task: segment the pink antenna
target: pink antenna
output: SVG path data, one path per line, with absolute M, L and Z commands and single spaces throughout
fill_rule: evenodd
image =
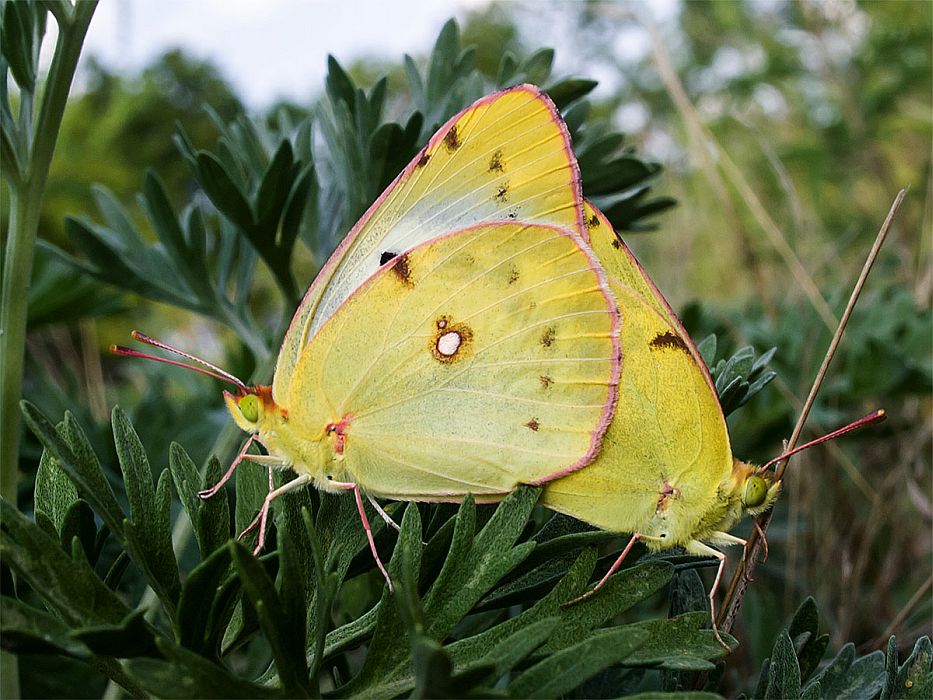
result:
M 204 368 L 193 365 L 136 351 L 127 347 L 111 344 L 110 351 L 115 354 L 122 356 L 142 358 L 177 366 L 207 375 L 230 383 L 244 390 L 248 387 L 235 376 L 216 366 L 202 359 L 161 342 L 134 330 L 130 335 L 136 340 L 178 355 L 204 366 Z
M 770 466 L 785 459 L 795 454 L 818 444 L 832 440 L 850 432 L 860 429 L 869 425 L 883 421 L 886 417 L 885 409 L 879 409 L 849 424 L 830 433 L 795 448 L 773 459 L 757 470 L 760 473 L 767 471 Z

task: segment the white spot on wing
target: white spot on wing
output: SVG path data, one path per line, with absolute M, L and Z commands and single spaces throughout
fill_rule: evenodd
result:
M 459 348 L 462 340 L 460 334 L 455 331 L 451 331 L 442 335 L 437 342 L 437 349 L 439 353 L 445 356 L 451 356 L 455 354 Z

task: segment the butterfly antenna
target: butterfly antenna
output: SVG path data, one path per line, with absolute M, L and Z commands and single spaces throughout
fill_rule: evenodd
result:
M 832 440 L 846 434 L 875 423 L 881 422 L 886 419 L 886 413 L 884 409 L 879 409 L 856 421 L 823 436 L 795 448 L 773 459 L 761 467 L 757 471 L 760 473 L 767 471 L 771 466 L 795 454 L 818 444 Z
M 204 366 L 203 367 L 143 353 L 126 347 L 117 345 L 111 345 L 110 349 L 112 353 L 122 356 L 142 358 L 177 366 L 201 373 L 232 384 L 243 390 L 247 388 L 244 382 L 228 372 L 202 359 L 161 342 L 134 330 L 131 334 L 135 340 L 164 350 L 178 355 Z

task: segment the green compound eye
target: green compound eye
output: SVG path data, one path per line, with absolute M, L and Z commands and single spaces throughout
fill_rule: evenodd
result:
M 259 398 L 254 395 L 250 394 L 239 399 L 238 406 L 244 418 L 248 421 L 254 423 L 258 422 L 259 418 L 260 406 Z
M 769 488 L 767 482 L 761 477 L 752 475 L 746 481 L 744 492 L 742 498 L 742 502 L 745 507 L 752 508 L 759 506 L 764 502 Z

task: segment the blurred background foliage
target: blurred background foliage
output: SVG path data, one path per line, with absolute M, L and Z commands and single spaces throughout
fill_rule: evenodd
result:
M 869 246 L 898 188 L 912 189 L 854 317 L 809 424 L 811 437 L 880 406 L 891 416 L 885 425 L 794 458 L 769 536 L 771 558 L 757 570 L 735 635 L 744 642 L 730 662 L 725 686 L 744 691 L 802 599 L 815 597 L 834 648 L 852 640 L 862 653 L 883 647 L 892 632 L 905 643 L 931 631 L 933 570 L 933 401 L 933 266 L 931 260 L 933 109 L 933 4 L 920 2 L 685 3 L 664 23 L 654 27 L 635 5 L 610 3 L 490 4 L 472 12 L 462 26 L 463 45 L 475 45 L 475 67 L 495 85 L 505 51 L 538 60 L 522 67 L 532 81 L 550 57 L 535 50 L 558 43 L 557 73 L 600 77 L 601 84 L 590 98 L 589 115 L 626 134 L 615 169 L 631 168 L 635 153 L 647 163 L 634 180 L 652 183 L 652 192 L 610 192 L 629 207 L 648 204 L 652 234 L 617 217 L 616 224 L 695 338 L 717 334 L 722 357 L 745 345 L 779 349 L 770 366 L 779 378 L 735 414 L 731 427 L 736 455 L 761 462 L 778 453 L 793 424 Z M 290 301 L 281 281 L 290 274 L 299 292 L 370 200 L 342 201 L 324 191 L 304 212 L 291 269 L 276 272 L 272 250 L 261 266 L 244 251 L 229 252 L 253 276 L 249 294 L 238 301 L 261 336 L 246 344 L 229 317 L 211 319 L 78 274 L 47 246 L 39 250 L 31 295 L 25 395 L 50 417 L 73 411 L 98 455 L 114 464 L 108 409 L 116 403 L 127 409 L 155 466 L 167 464 L 169 442 L 176 439 L 200 465 L 226 420 L 217 389 L 210 380 L 150 364 L 114 360 L 104 349 L 137 328 L 217 362 L 240 376 L 262 373 Z M 299 127 L 309 115 L 354 157 L 374 160 L 338 134 L 343 115 L 329 112 L 344 87 L 334 80 L 313 104 L 282 103 L 257 116 L 255 135 L 244 134 L 243 104 L 213 65 L 172 50 L 137 75 L 119 75 L 92 61 L 84 65 L 83 88 L 70 98 L 50 176 L 39 236 L 82 261 L 82 238 L 66 234 L 66 220 L 112 224 L 101 204 L 102 185 L 146 241 L 159 238 L 137 192 L 153 193 L 144 171 L 154 172 L 176 212 L 203 186 L 177 149 L 176 134 L 183 133 L 188 160 L 226 138 L 230 158 L 246 157 L 230 146 L 254 138 L 268 164 L 279 135 L 288 134 L 297 161 L 309 144 Z M 414 150 L 451 110 L 412 88 L 404 63 L 370 59 L 347 66 L 347 73 L 373 100 L 378 77 L 388 75 L 384 114 L 401 128 L 386 134 L 395 151 Z M 405 161 L 366 172 L 368 198 L 374 198 Z M 25 439 L 24 466 L 35 470 L 41 450 L 35 439 Z M 317 188 L 339 169 L 315 162 Z M 24 482 L 19 505 L 28 512 L 33 485 Z M 577 132 L 576 144 L 599 143 L 600 134 Z M 357 117 L 378 119 L 372 105 L 361 104 Z M 425 112 L 422 123 L 405 122 L 416 108 Z M 463 104 L 482 93 L 449 96 Z M 309 240 L 310 231 L 325 232 L 324 240 Z M 584 171 L 585 189 L 598 179 Z M 239 183 L 254 195 L 259 183 Z

